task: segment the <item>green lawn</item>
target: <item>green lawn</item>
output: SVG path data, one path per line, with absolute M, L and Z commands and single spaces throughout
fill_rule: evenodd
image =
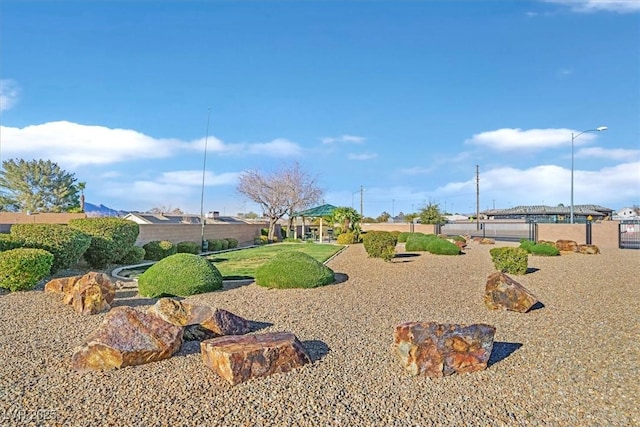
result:
M 212 261 L 221 273 L 224 279 L 254 278 L 256 269 L 267 261 L 274 257 L 278 253 L 284 251 L 298 251 L 303 252 L 323 263 L 340 250 L 344 246 L 338 245 L 315 244 L 297 243 L 278 243 L 257 247 L 211 255 L 207 258 Z

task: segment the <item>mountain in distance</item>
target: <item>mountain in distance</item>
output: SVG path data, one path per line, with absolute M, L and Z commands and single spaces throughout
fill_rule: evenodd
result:
M 101 204 L 97 205 L 91 203 L 85 202 L 85 213 L 90 217 L 104 217 L 108 216 L 113 217 L 120 217 L 124 216 L 129 213 L 128 211 L 116 210 L 110 208 Z

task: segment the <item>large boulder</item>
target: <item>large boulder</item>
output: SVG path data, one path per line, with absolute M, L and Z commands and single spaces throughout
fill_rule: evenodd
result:
M 564 252 L 577 252 L 578 250 L 578 246 L 576 242 L 572 240 L 564 240 L 560 239 L 555 242 L 555 245 L 559 251 Z
M 78 371 L 99 370 L 106 370 L 148 363 L 168 358 L 178 351 L 182 343 L 183 332 L 182 328 L 169 323 L 157 317 L 132 308 L 123 306 L 112 309 L 106 316 L 102 324 L 86 340 L 85 344 L 75 350 L 72 359 L 72 368 Z
M 64 304 L 71 305 L 76 312 L 85 315 L 89 315 L 109 310 L 115 297 L 115 286 L 107 274 L 96 272 L 90 272 L 84 275 L 53 279 L 45 285 L 45 292 L 49 292 L 62 294 Z
M 394 334 L 394 348 L 401 364 L 411 375 L 420 375 L 432 377 L 441 377 L 450 375 L 454 373 L 466 373 L 485 369 L 492 351 L 495 331 L 495 327 L 484 324 L 463 325 L 451 324 L 440 324 L 433 322 L 407 322 L 396 326 Z
M 253 335 L 232 335 L 210 339 L 201 343 L 201 352 L 204 364 L 233 385 L 258 377 L 262 377 L 274 374 L 287 372 L 311 362 L 310 357 L 295 335 L 285 332 L 277 332 Z
M 599 254 L 600 252 L 598 246 L 590 244 L 582 244 L 578 245 L 578 252 L 582 254 Z
M 502 309 L 524 313 L 530 310 L 532 306 L 538 302 L 537 298 L 530 291 L 507 275 L 501 272 L 496 272 L 488 276 L 485 289 L 484 302 L 487 307 L 492 310 L 497 310 Z
M 161 298 L 156 304 L 149 308 L 147 312 L 159 317 L 168 322 L 177 326 L 184 327 L 184 339 L 188 341 L 200 341 L 224 335 L 242 335 L 252 331 L 251 326 L 249 321 L 228 311 L 221 309 L 214 309 L 208 306 L 194 304 L 169 298 Z

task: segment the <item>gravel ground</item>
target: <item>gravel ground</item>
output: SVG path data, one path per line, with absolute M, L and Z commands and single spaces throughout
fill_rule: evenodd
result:
M 488 252 L 491 247 L 471 242 L 464 255 L 455 257 L 403 254 L 390 263 L 367 258 L 362 245 L 351 246 L 328 263 L 341 280 L 336 284 L 312 290 L 267 290 L 252 284 L 187 298 L 191 301 L 223 308 L 266 326 L 260 332 L 287 331 L 295 333 L 315 361 L 298 370 L 248 382 L 232 387 L 202 364 L 198 343 L 185 343 L 178 354 L 165 361 L 108 372 L 77 374 L 69 368 L 72 351 L 102 321 L 104 314 L 83 318 L 61 303 L 58 297 L 38 290 L 0 295 L 0 425 L 135 426 L 476 426 L 635 426 L 640 425 L 639 397 L 640 336 L 638 327 L 640 276 L 640 250 L 605 250 L 599 255 L 570 254 L 551 258 L 529 257 L 530 274 L 513 277 L 536 295 L 545 306 L 525 314 L 487 311 L 482 302 L 485 281 L 494 268 Z M 394 325 L 412 320 L 452 323 L 490 323 L 497 328 L 490 366 L 486 371 L 437 379 L 409 376 L 398 364 L 391 349 Z M 156 301 L 139 297 L 134 289 L 119 289 L 115 304 L 144 308 Z

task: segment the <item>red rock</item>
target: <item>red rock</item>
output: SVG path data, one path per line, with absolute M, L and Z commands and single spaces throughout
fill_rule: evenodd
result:
M 60 278 L 49 281 L 45 286 L 45 292 L 51 292 L 63 294 L 63 303 L 71 305 L 75 311 L 81 314 L 95 314 L 104 311 L 109 310 L 115 297 L 115 286 L 107 274 L 95 272 L 90 272 L 84 275 Z
M 555 245 L 559 251 L 566 252 L 577 252 L 578 250 L 578 246 L 576 242 L 571 240 L 556 240 Z
M 578 249 L 577 251 L 582 254 L 599 254 L 600 252 L 599 248 L 595 245 L 585 244 L 580 244 L 582 245 L 578 245 Z
M 148 313 L 155 315 L 172 324 L 185 328 L 184 333 L 185 340 L 191 341 L 195 340 L 200 341 L 224 335 L 240 335 L 251 332 L 250 322 L 243 318 L 223 309 L 214 309 L 208 306 L 191 304 L 190 303 L 169 298 L 160 298 L 155 305 L 149 308 Z
M 155 316 L 147 314 L 130 307 L 116 307 L 107 314 L 102 324 L 87 339 L 84 345 L 76 349 L 72 357 L 72 368 L 78 371 L 97 370 L 106 370 L 148 363 L 155 361 L 166 359 L 178 351 L 182 343 L 182 328 L 171 324 Z
M 465 373 L 486 369 L 493 346 L 495 327 L 484 324 L 463 325 L 451 324 L 440 324 L 433 322 L 408 322 L 396 326 L 394 334 L 394 347 L 401 364 L 405 369 L 413 375 L 422 375 L 432 377 L 441 377 L 450 375 L 454 373 Z
M 302 345 L 293 334 L 284 332 L 250 335 L 230 335 L 206 340 L 201 343 L 201 352 L 204 364 L 233 385 L 258 377 L 262 377 L 274 374 L 287 372 L 311 362 L 310 357 Z
M 484 302 L 487 307 L 492 310 L 504 309 L 523 313 L 529 311 L 532 306 L 538 302 L 537 298 L 530 291 L 507 275 L 501 272 L 496 272 L 488 276 L 485 289 Z

